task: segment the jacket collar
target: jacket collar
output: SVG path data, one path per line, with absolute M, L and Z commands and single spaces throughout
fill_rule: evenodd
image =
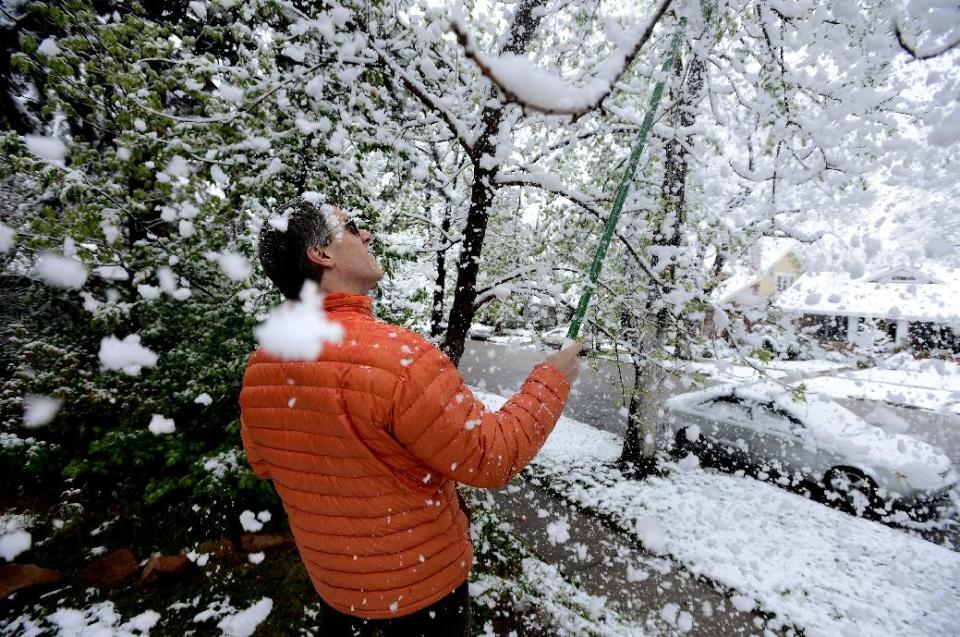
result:
M 356 312 L 368 316 L 372 316 L 372 298 L 366 295 L 344 292 L 334 292 L 325 296 L 323 302 L 324 311 L 330 313 Z

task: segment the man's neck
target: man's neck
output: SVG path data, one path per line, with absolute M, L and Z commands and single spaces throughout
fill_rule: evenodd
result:
M 320 284 L 320 291 L 325 295 L 329 295 L 335 293 L 342 293 L 364 295 L 369 295 L 372 289 L 371 288 L 355 285 L 339 285 L 335 284 L 331 285 Z

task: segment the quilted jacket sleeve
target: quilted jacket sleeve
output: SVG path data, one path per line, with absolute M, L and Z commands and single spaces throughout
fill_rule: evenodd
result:
M 249 463 L 255 474 L 259 477 L 267 479 L 271 477 L 268 470 L 267 464 L 255 447 L 254 443 L 251 441 L 245 425 L 241 416 L 241 425 L 240 430 L 243 447 Z
M 569 385 L 558 369 L 546 364 L 537 365 L 518 392 L 498 412 L 490 412 L 474 396 L 453 364 L 435 347 L 414 359 L 398 382 L 394 395 L 391 431 L 396 440 L 427 466 L 441 474 L 459 482 L 479 487 L 493 488 L 505 485 L 531 461 L 552 431 L 560 415 L 569 392 Z

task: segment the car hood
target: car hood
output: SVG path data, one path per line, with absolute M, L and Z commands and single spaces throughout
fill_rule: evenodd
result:
M 827 397 L 816 394 L 807 394 L 804 401 L 796 401 L 784 395 L 778 396 L 776 403 L 805 424 L 817 447 L 836 454 L 849 460 L 852 465 L 875 471 L 886 485 L 895 488 L 900 486 L 920 490 L 934 490 L 948 486 L 956 481 L 949 459 L 941 450 L 911 435 L 887 432 L 867 422 Z
M 815 430 L 811 431 L 818 448 L 834 453 L 850 461 L 851 465 L 885 474 L 885 481 L 919 490 L 934 490 L 946 487 L 956 482 L 949 459 L 938 449 L 914 437 L 903 434 L 889 434 L 878 428 L 869 425 L 859 431 L 838 434 L 834 432 Z
M 695 392 L 674 396 L 666 401 L 667 409 L 684 412 L 709 399 L 731 394 L 761 402 L 772 402 L 804 424 L 805 435 L 809 437 L 806 442 L 817 448 L 845 459 L 851 466 L 865 470 L 886 487 L 896 490 L 938 490 L 955 484 L 958 478 L 947 456 L 937 448 L 915 437 L 905 434 L 892 434 L 870 424 L 826 396 L 808 392 L 803 400 L 797 400 L 780 386 L 766 384 L 742 386 L 721 385 Z

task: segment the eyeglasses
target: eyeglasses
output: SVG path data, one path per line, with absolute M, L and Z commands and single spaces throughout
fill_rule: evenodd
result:
M 344 223 L 344 229 L 348 232 L 355 235 L 359 235 L 360 231 L 359 224 L 358 225 L 359 220 L 355 218 L 349 218 Z

